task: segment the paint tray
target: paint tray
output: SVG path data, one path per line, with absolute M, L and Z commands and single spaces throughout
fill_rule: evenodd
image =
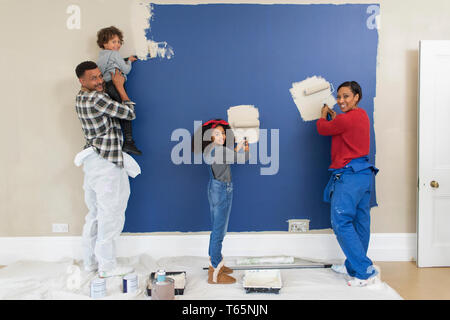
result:
M 184 293 L 185 286 L 186 282 L 186 272 L 184 271 L 176 271 L 172 272 L 166 272 L 166 277 L 174 280 L 175 288 L 175 295 L 183 295 Z M 156 272 L 152 272 L 150 275 L 148 282 L 147 289 L 147 294 L 150 298 L 151 294 L 152 284 L 152 280 L 156 279 Z
M 278 294 L 282 286 L 281 275 L 280 270 L 275 270 L 246 270 L 243 281 L 243 286 L 247 293 L 257 292 L 260 293 L 273 293 Z

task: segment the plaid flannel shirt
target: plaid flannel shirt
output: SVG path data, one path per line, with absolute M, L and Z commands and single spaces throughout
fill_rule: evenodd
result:
M 131 120 L 135 119 L 134 106 L 132 102 L 128 101 L 121 104 L 113 100 L 105 92 L 89 91 L 80 90 L 76 97 L 76 111 L 79 119 L 80 119 L 86 142 L 84 149 L 91 146 L 97 151 L 101 157 L 123 168 L 123 156 L 122 151 L 123 137 L 120 124 L 119 119 L 124 119 Z

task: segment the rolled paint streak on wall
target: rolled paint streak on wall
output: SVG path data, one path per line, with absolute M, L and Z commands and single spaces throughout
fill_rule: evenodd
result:
M 302 81 L 293 83 L 290 92 L 303 120 L 306 121 L 310 121 L 319 119 L 321 115 L 321 109 L 325 103 L 332 109 L 336 103 L 336 101 L 332 94 L 331 84 L 325 79 L 319 76 L 313 76 Z
M 230 107 L 227 111 L 228 119 L 229 124 L 232 129 L 235 136 L 236 141 L 241 142 L 245 137 L 249 143 L 254 143 L 258 142 L 259 138 L 259 128 L 260 124 L 259 119 L 259 110 L 252 105 L 239 105 Z
M 146 38 L 146 31 L 151 29 L 150 22 L 153 17 L 153 7 L 149 0 L 134 0 L 131 6 L 131 23 L 136 52 L 136 56 L 141 60 L 147 60 L 148 57 L 153 58 L 162 58 L 171 59 L 174 55 L 174 50 L 166 41 L 159 42 Z

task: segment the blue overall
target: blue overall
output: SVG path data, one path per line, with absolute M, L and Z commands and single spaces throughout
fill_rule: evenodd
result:
M 222 260 L 222 243 L 227 231 L 229 218 L 231 211 L 233 192 L 233 182 L 223 182 L 214 178 L 211 166 L 210 168 L 210 178 L 207 189 L 208 197 L 210 208 L 212 230 L 211 230 L 209 246 L 209 255 L 211 259 L 211 264 L 215 269 Z
M 354 159 L 344 167 L 339 169 L 329 169 L 331 172 L 331 176 L 327 185 L 324 191 L 324 201 L 331 204 L 331 224 L 340 246 L 346 257 L 345 265 L 349 275 L 361 279 L 367 279 L 375 272 L 372 261 L 367 257 L 370 235 L 370 204 L 371 194 L 374 188 L 374 178 L 378 171 L 378 169 L 368 161 L 368 156 Z

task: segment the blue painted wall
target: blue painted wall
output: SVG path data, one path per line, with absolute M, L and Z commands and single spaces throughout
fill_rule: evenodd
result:
M 303 122 L 289 91 L 293 83 L 314 75 L 322 76 L 336 86 L 347 80 L 357 80 L 363 88 L 363 97 L 360 106 L 366 110 L 372 122 L 371 161 L 375 160 L 375 144 L 373 128 L 373 99 L 375 95 L 378 31 L 367 27 L 370 16 L 365 5 L 153 5 L 153 19 L 147 37 L 156 41 L 167 41 L 176 53 L 171 60 L 155 59 L 135 62 L 126 84 L 129 95 L 137 104 L 137 117 L 134 123 L 134 137 L 144 156 L 134 157 L 142 167 L 142 175 L 130 180 L 132 192 L 126 214 L 125 232 L 186 231 L 210 231 L 209 209 L 206 188 L 209 177 L 207 165 L 174 165 L 171 160 L 171 150 L 178 142 L 171 142 L 171 133 L 178 128 L 185 128 L 192 132 L 194 120 L 207 120 L 218 117 L 227 119 L 226 109 L 241 104 L 255 105 L 260 111 L 261 128 L 279 129 L 279 172 L 275 175 L 260 175 L 260 168 L 268 165 L 234 165 L 232 169 L 234 188 L 233 206 L 228 231 L 254 231 L 287 230 L 287 219 L 310 219 L 310 229 L 330 228 L 329 205 L 322 202 L 323 189 L 328 181 L 331 138 L 317 135 L 315 122 Z

